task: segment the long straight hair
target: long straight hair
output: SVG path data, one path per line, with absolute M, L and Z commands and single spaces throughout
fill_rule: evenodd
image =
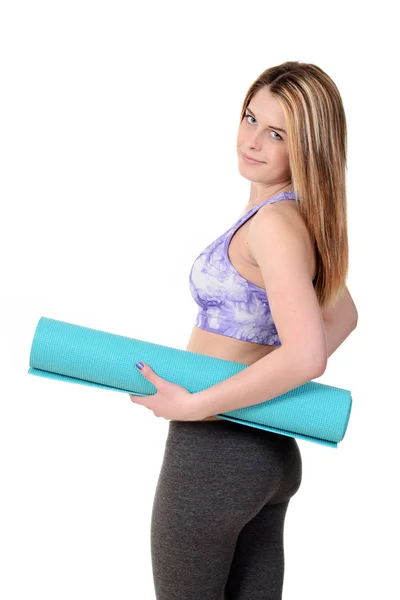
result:
M 342 100 L 337 87 L 330 77 L 317 65 L 295 61 L 288 61 L 264 71 L 249 88 L 242 107 L 240 122 L 243 120 L 246 108 L 257 91 L 266 86 L 281 104 L 286 118 L 288 141 L 288 149 L 293 191 L 300 200 L 298 206 L 316 248 L 317 270 L 313 283 L 317 298 L 321 307 L 334 303 L 346 285 L 349 258 L 348 251 L 346 180 L 347 158 L 347 130 L 345 113 Z

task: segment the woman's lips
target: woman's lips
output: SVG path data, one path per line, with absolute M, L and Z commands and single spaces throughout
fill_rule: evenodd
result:
M 244 160 L 250 164 L 264 164 L 264 162 L 263 161 L 259 161 L 252 159 L 249 157 L 248 157 L 243 153 L 242 152 L 242 156 Z

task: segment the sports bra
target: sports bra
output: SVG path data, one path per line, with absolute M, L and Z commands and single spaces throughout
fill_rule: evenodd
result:
M 205 248 L 195 260 L 190 271 L 189 280 L 190 291 L 199 308 L 195 321 L 195 326 L 208 331 L 241 340 L 255 343 L 275 346 L 281 344 L 270 310 L 266 290 L 242 277 L 231 263 L 228 254 L 228 246 L 235 231 L 264 205 L 269 204 L 282 200 L 297 200 L 294 191 L 288 191 L 279 193 L 254 206 L 244 215 L 228 230 Z

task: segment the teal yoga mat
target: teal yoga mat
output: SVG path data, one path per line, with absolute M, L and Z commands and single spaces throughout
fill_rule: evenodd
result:
M 236 374 L 247 367 L 245 364 L 229 361 L 111 333 L 41 316 L 36 328 L 31 348 L 28 374 L 51 379 L 112 390 L 140 396 L 152 395 L 157 391 L 154 385 L 141 375 L 134 364 L 143 359 L 160 377 L 184 387 L 192 393 L 201 391 Z M 311 381 L 280 396 L 259 404 L 215 415 L 220 418 L 245 425 L 333 447 L 343 439 L 350 416 L 352 401 L 350 390 L 348 390 Z

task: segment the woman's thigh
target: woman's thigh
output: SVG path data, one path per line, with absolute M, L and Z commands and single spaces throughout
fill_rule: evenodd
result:
M 295 439 L 222 420 L 218 421 L 192 422 L 170 421 L 164 456 L 154 499 L 151 523 L 151 549 L 154 582 L 157 600 L 224 600 L 225 586 L 230 580 L 229 589 L 233 590 L 240 580 L 242 571 L 249 573 L 240 560 L 246 544 L 251 544 L 251 537 L 259 549 L 258 555 L 272 552 L 276 557 L 276 564 L 282 565 L 282 551 L 276 542 L 276 526 L 273 514 L 278 517 L 280 509 L 272 508 L 269 519 L 263 508 L 268 503 L 276 507 L 288 501 L 300 484 L 301 474 L 299 467 L 300 454 Z M 254 532 L 263 521 L 265 531 L 272 524 L 270 535 L 271 544 L 269 548 L 256 541 L 250 524 L 254 518 Z M 257 574 L 257 556 L 255 549 L 252 558 L 253 571 Z M 275 566 L 276 574 L 281 567 Z
M 284 577 L 284 523 L 287 510 L 290 500 L 277 504 L 267 504 L 259 511 L 255 517 L 244 526 L 239 534 L 225 589 L 225 600 L 281 600 L 282 596 Z

